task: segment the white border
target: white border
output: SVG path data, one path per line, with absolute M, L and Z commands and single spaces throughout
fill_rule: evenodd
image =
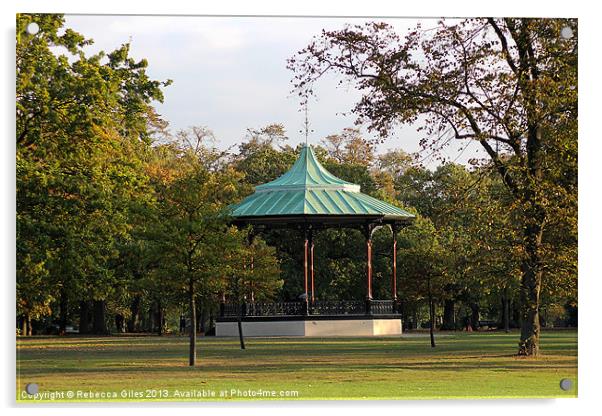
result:
M 291 15 L 402 16 L 514 16 L 579 17 L 580 89 L 579 93 L 580 113 L 580 172 L 579 316 L 580 324 L 579 347 L 579 399 L 535 400 L 407 402 L 341 402 L 200 404 L 196 406 L 189 404 L 179 405 L 178 414 L 197 414 L 201 412 L 254 415 L 285 412 L 289 415 L 312 415 L 342 407 L 344 412 L 354 414 L 395 412 L 399 414 L 406 413 L 461 415 L 475 414 L 502 415 L 519 412 L 536 412 L 548 415 L 585 413 L 597 403 L 600 369 L 599 351 L 602 313 L 598 309 L 601 277 L 598 260 L 601 210 L 600 149 L 600 84 L 599 79 L 600 21 L 593 2 L 558 1 L 528 2 L 521 0 L 506 0 L 501 2 L 465 1 L 461 4 L 444 0 L 416 2 L 390 1 L 340 1 L 306 0 L 294 2 L 271 0 L 202 2 L 102 0 L 97 2 L 73 1 L 22 0 L 12 3 L 2 2 L 3 40 L 2 68 L 4 97 L 0 102 L 4 133 L 2 140 L 2 171 L 1 190 L 5 201 L 1 204 L 5 223 L 2 234 L 3 302 L 2 356 L 5 361 L 1 378 L 4 406 L 13 407 L 15 371 L 14 328 L 14 145 L 11 139 L 14 135 L 14 29 L 16 12 L 50 12 L 122 14 L 178 14 Z M 80 415 L 84 406 L 63 409 L 54 406 L 45 408 L 10 408 L 6 414 Z M 143 412 L 149 415 L 163 415 L 169 406 L 150 404 L 142 410 L 126 405 L 100 405 L 84 411 L 91 415 L 107 413 L 107 407 L 128 409 L 132 413 Z

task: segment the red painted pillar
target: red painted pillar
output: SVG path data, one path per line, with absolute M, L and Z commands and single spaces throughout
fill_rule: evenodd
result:
M 305 300 L 307 303 L 308 288 L 307 281 L 309 265 L 309 234 L 306 228 L 303 232 L 304 241 L 303 242 L 303 285 L 305 292 Z
M 311 286 L 311 302 L 313 305 L 315 298 L 314 273 L 314 248 L 313 233 L 310 229 L 310 235 L 309 233 L 310 240 L 309 244 L 310 258 L 310 266 Z
M 392 290 L 392 298 L 395 302 L 397 299 L 397 262 L 396 258 L 397 244 L 396 231 L 396 227 L 393 227 L 393 259 L 392 272 L 393 270 L 392 277 L 392 282 L 391 286 Z
M 308 237 L 307 232 L 305 232 L 304 247 L 304 291 L 306 300 L 307 300 L 308 292 Z
M 309 245 L 308 236 L 309 238 L 308 228 L 305 226 L 303 230 L 304 242 L 304 261 L 303 259 L 304 267 L 304 292 L 303 296 L 304 298 L 302 307 L 304 315 L 309 315 L 310 311 L 308 293 L 308 279 Z
M 367 299 L 372 301 L 372 243 L 371 236 L 369 236 L 366 241 L 367 249 Z

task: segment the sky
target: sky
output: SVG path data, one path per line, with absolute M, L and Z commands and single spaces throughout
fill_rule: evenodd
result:
M 330 30 L 342 28 L 346 24 L 359 24 L 375 19 L 279 17 L 130 16 L 104 15 L 66 15 L 66 26 L 94 40 L 94 44 L 86 48 L 87 52 L 110 51 L 127 42 L 131 43 L 131 55 L 136 59 L 146 58 L 149 62 L 147 72 L 152 79 L 174 81 L 164 91 L 164 103 L 156 103 L 157 110 L 170 124 L 172 131 L 194 126 L 207 126 L 215 133 L 217 146 L 223 149 L 242 142 L 249 127 L 256 129 L 274 123 L 285 125 L 291 146 L 304 141 L 303 127 L 304 115 L 291 84 L 293 73 L 286 68 L 286 60 L 309 43 L 313 36 L 320 34 L 322 29 Z M 355 117 L 351 114 L 347 115 L 361 95 L 349 85 L 338 86 L 338 79 L 333 75 L 320 80 L 315 89 L 317 98 L 309 104 L 310 144 L 317 144 L 326 136 L 354 126 Z M 421 135 L 415 126 L 400 126 L 393 137 L 377 148 L 379 152 L 400 147 L 408 152 L 418 152 Z M 400 36 L 418 23 L 417 19 L 380 19 L 393 25 Z M 471 148 L 461 154 L 457 145 L 443 151 L 448 158 L 462 162 L 475 155 Z M 427 166 L 437 165 L 435 159 L 425 152 L 420 157 Z M 421 20 L 423 28 L 436 25 L 436 19 Z M 365 138 L 370 138 L 366 128 L 361 128 Z

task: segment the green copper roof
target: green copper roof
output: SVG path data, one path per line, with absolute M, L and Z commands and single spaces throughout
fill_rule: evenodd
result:
M 360 186 L 338 178 L 326 170 L 318 161 L 311 147 L 305 146 L 296 162 L 288 172 L 273 181 L 257 186 L 254 193 L 239 203 L 231 207 L 233 217 L 287 216 L 296 215 L 338 215 L 381 216 L 395 220 L 412 219 L 413 215 L 397 207 L 364 194 L 360 192 Z
M 281 191 L 296 190 L 302 191 L 306 189 L 319 190 L 348 190 L 354 192 L 359 192 L 360 188 L 359 186 L 343 180 L 336 177 L 326 170 L 318 161 L 313 151 L 310 147 L 304 146 L 299 157 L 291 169 L 283 175 L 275 180 L 255 187 L 257 192 Z

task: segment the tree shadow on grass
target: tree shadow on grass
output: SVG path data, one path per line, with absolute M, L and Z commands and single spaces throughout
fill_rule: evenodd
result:
M 91 377 L 96 374 L 126 373 L 130 374 L 141 373 L 173 373 L 188 374 L 192 371 L 201 371 L 210 376 L 214 374 L 224 375 L 269 373 L 274 374 L 298 374 L 310 372 L 320 374 L 369 372 L 373 371 L 380 372 L 406 370 L 431 372 L 436 371 L 467 372 L 476 370 L 501 371 L 523 371 L 527 370 L 572 369 L 576 370 L 576 363 L 563 361 L 528 361 L 515 359 L 511 362 L 506 363 L 494 362 L 466 362 L 466 360 L 448 360 L 433 362 L 368 363 L 363 364 L 355 363 L 326 362 L 314 363 L 302 362 L 275 364 L 256 363 L 226 364 L 203 363 L 202 357 L 197 367 L 192 368 L 187 365 L 183 356 L 182 363 L 170 365 L 161 364 L 153 365 L 116 365 L 112 363 L 100 363 L 96 366 L 72 366 L 55 367 L 35 366 L 22 368 L 20 372 L 21 376 L 49 375 L 54 374 L 89 374 Z M 508 358 L 501 355 L 496 358 Z

